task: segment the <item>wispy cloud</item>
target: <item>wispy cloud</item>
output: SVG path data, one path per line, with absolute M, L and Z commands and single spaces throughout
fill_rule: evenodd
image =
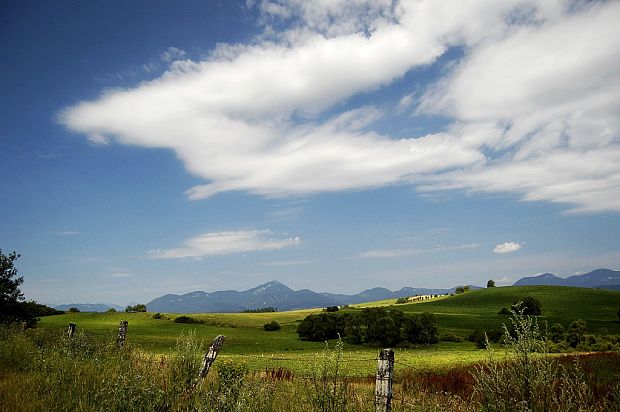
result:
M 156 259 L 200 258 L 204 257 L 256 251 L 275 250 L 294 246 L 299 244 L 301 241 L 299 237 L 295 237 L 275 239 L 272 232 L 268 230 L 245 230 L 243 231 L 235 231 L 207 233 L 190 239 L 184 242 L 182 246 L 178 248 L 153 250 L 148 253 L 149 257 Z
M 514 192 L 529 200 L 571 203 L 574 212 L 620 211 L 620 73 L 616 67 L 620 54 L 620 2 L 599 2 L 570 8 L 561 0 L 398 1 L 328 1 L 274 0 L 255 3 L 268 30 L 249 44 L 220 44 L 205 61 L 179 60 L 185 52 L 170 47 L 161 57 L 170 61 L 168 71 L 158 78 L 131 88 L 109 91 L 96 100 L 78 103 L 59 114 L 60 123 L 100 144 L 109 142 L 173 150 L 189 171 L 206 182 L 185 192 L 190 199 L 203 199 L 225 191 L 240 191 L 266 196 L 293 196 L 412 183 L 424 191 L 458 189 L 488 192 Z M 394 106 L 416 105 L 416 114 L 436 114 L 453 120 L 446 132 L 395 138 L 374 132 L 371 125 L 385 114 L 375 107 L 356 107 L 323 120 L 318 116 L 354 95 L 390 84 L 415 68 L 431 64 L 451 47 L 462 46 L 464 57 L 419 97 L 408 95 Z M 290 24 L 289 28 L 275 33 L 273 28 Z
M 66 231 L 62 231 L 56 232 L 56 235 L 61 236 L 75 236 L 80 234 L 80 232 L 78 231 L 68 230 Z
M 265 266 L 290 266 L 305 265 L 313 263 L 313 261 L 309 260 L 290 260 L 286 261 L 282 261 L 266 262 L 261 265 Z
M 365 251 L 355 256 L 355 258 L 383 258 L 396 257 L 411 256 L 429 253 L 462 250 L 475 249 L 479 247 L 479 245 L 475 243 L 470 244 L 466 244 L 451 246 L 439 246 L 431 248 L 422 248 L 394 249 L 372 250 Z
M 521 249 L 522 248 L 522 244 L 515 242 L 507 242 L 500 244 L 496 245 L 493 251 L 493 253 L 502 254 L 515 252 Z
M 115 273 L 112 273 L 108 276 L 114 278 L 119 278 L 134 277 L 135 275 L 131 273 L 123 272 L 119 272 Z

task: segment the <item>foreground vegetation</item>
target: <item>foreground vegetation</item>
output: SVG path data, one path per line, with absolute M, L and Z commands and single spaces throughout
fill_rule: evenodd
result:
M 0 339 L 0 410 L 21 411 L 56 410 L 101 411 L 153 410 L 170 411 L 208 410 L 215 411 L 373 411 L 373 376 L 366 379 L 352 378 L 349 372 L 350 362 L 345 358 L 342 340 L 308 360 L 306 373 L 294 373 L 281 367 L 252 372 L 245 362 L 218 358 L 213 372 L 202 382 L 197 379 L 205 345 L 192 331 L 185 331 L 176 340 L 174 350 L 162 358 L 148 354 L 129 344 L 122 348 L 117 347 L 114 340 L 99 339 L 82 331 L 70 338 L 61 333 L 49 333 L 41 329 L 2 328 Z M 393 404 L 393 411 L 510 411 L 514 410 L 551 411 L 587 410 L 596 411 L 618 410 L 620 406 L 620 354 L 614 353 L 565 358 L 550 357 L 546 349 L 547 340 L 533 318 L 515 314 L 511 320 L 514 335 L 506 333 L 506 351 L 496 352 L 488 345 L 485 360 L 473 365 L 430 371 L 397 364 Z

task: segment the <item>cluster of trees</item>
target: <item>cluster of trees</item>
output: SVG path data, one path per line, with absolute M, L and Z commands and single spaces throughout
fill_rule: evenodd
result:
M 620 337 L 614 336 L 610 336 L 604 328 L 597 334 L 589 333 L 586 321 L 580 319 L 570 323 L 566 329 L 561 323 L 555 323 L 545 331 L 546 340 L 549 352 L 565 352 L 573 350 L 586 351 L 615 351 L 620 350 Z M 477 329 L 468 337 L 468 340 L 475 343 L 478 348 L 485 348 L 487 339 L 493 343 L 503 342 L 506 331 L 499 329 L 493 329 L 485 331 Z M 517 334 L 514 330 L 514 325 L 510 326 L 507 331 L 512 336 L 516 338 Z
M 455 293 L 457 294 L 466 293 L 464 292 L 469 292 L 471 289 L 471 287 L 467 285 L 465 286 L 457 286 L 455 289 Z
M 370 345 L 393 346 L 403 341 L 428 345 L 437 343 L 438 339 L 437 321 L 433 314 L 427 312 L 420 315 L 406 314 L 399 310 L 387 310 L 383 308 L 366 308 L 359 312 L 332 313 L 326 312 L 308 315 L 299 325 L 297 332 L 300 338 L 315 341 L 322 341 L 335 338 L 339 335 L 348 342 L 354 344 L 360 344 L 365 343 Z
M 23 277 L 17 276 L 18 270 L 13 263 L 21 256 L 15 252 L 5 255 L 0 248 L 0 323 L 6 324 L 20 322 L 24 322 L 27 327 L 35 327 L 38 317 L 65 313 L 34 301 L 25 301 L 23 294 L 19 287 L 23 282 Z
M 247 309 L 242 311 L 242 313 L 264 313 L 277 312 L 277 308 L 269 307 L 263 307 L 265 308 Z
M 138 304 L 134 306 L 127 306 L 125 310 L 125 312 L 147 312 L 147 308 L 146 305 L 142 304 Z

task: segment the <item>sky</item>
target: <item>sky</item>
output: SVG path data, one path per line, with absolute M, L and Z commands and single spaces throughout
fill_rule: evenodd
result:
M 599 268 L 620 269 L 620 1 L 539 0 L 375 0 L 121 1 L 91 2 L 61 0 L 55 1 L 7 1 L 0 3 L 0 45 L 5 52 L 0 67 L 0 173 L 3 189 L 0 193 L 0 249 L 22 254 L 17 263 L 25 296 L 46 304 L 147 302 L 164 294 L 250 288 L 275 279 L 293 288 L 353 294 L 377 285 L 395 290 L 405 286 L 443 288 L 465 284 L 484 285 L 489 278 L 508 286 L 523 276 L 549 272 L 565 277 Z

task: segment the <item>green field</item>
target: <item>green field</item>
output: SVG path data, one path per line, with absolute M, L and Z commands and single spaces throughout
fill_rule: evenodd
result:
M 129 321 L 127 342 L 151 353 L 166 356 L 174 351 L 177 337 L 191 329 L 208 345 L 213 337 L 223 333 L 227 338 L 220 357 L 242 360 L 253 370 L 282 367 L 302 373 L 310 359 L 323 350 L 326 344 L 299 340 L 296 331 L 298 323 L 308 314 L 320 311 L 315 309 L 285 312 L 259 313 L 193 314 L 191 316 L 204 322 L 199 324 L 179 324 L 172 321 L 178 314 L 165 314 L 168 319 L 154 320 L 151 313 L 70 313 L 42 318 L 38 327 L 57 331 L 64 330 L 70 322 L 76 322 L 78 329 L 108 339 L 114 339 L 121 318 Z M 502 307 L 509 307 L 515 299 L 532 296 L 540 300 L 544 312 L 538 322 L 548 321 L 549 325 L 557 322 L 566 327 L 574 320 L 581 319 L 587 321 L 589 332 L 596 333 L 603 327 L 612 335 L 620 335 L 620 325 L 617 314 L 620 304 L 620 292 L 593 289 L 545 286 L 509 287 L 484 289 L 422 302 L 395 305 L 395 300 L 356 305 L 351 310 L 374 306 L 388 306 L 410 313 L 433 312 L 437 317 L 440 333 L 448 331 L 466 337 L 476 328 L 487 330 L 498 328 L 509 321 L 509 317 L 497 314 Z M 471 342 L 456 343 L 443 342 L 428 348 L 396 348 L 396 367 L 435 368 L 472 363 L 484 357 L 485 351 L 475 349 Z M 344 356 L 351 375 L 368 375 L 374 372 L 377 348 L 345 344 Z M 273 320 L 283 325 L 281 331 L 269 332 L 263 331 L 263 325 Z

